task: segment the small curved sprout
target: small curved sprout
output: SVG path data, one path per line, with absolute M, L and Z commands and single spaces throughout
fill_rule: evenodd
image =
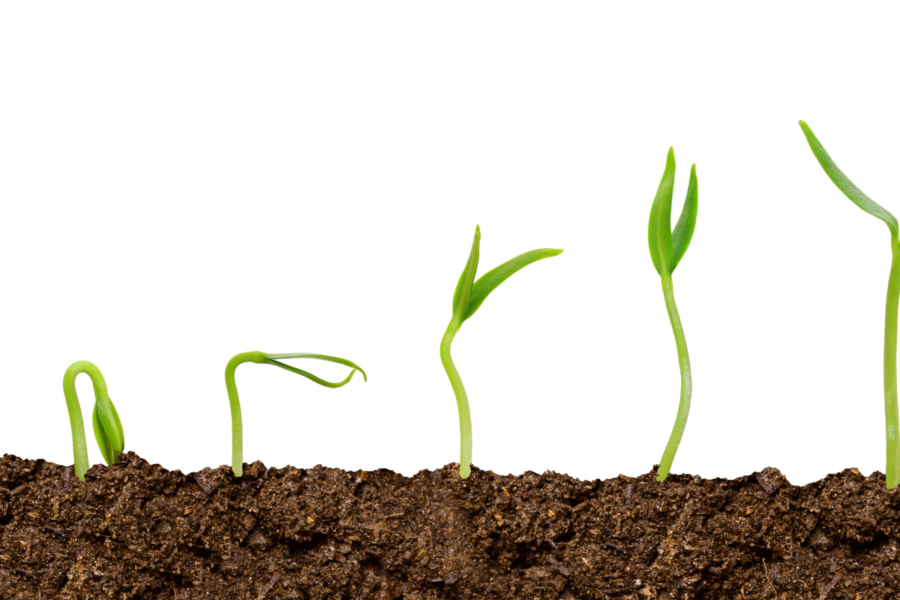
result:
M 542 259 L 559 255 L 564 251 L 560 249 L 538 249 L 519 255 L 487 273 L 475 282 L 475 277 L 479 260 L 480 228 L 476 227 L 474 239 L 467 264 L 459 280 L 454 294 L 452 317 L 440 345 L 441 360 L 449 379 L 457 400 L 460 424 L 460 477 L 464 479 L 469 477 L 472 460 L 472 429 L 470 411 L 466 393 L 461 379 L 452 359 L 450 350 L 452 341 L 464 322 L 475 313 L 490 293 L 513 274 L 528 265 Z
M 883 221 L 889 228 L 891 237 L 892 263 L 889 278 L 886 304 L 884 350 L 884 395 L 886 423 L 886 489 L 894 489 L 900 482 L 900 412 L 898 408 L 897 373 L 897 351 L 898 305 L 900 301 L 900 241 L 898 237 L 900 230 L 897 219 L 888 211 L 865 195 L 836 165 L 807 124 L 802 119 L 799 123 L 813 153 L 827 175 L 843 193 L 861 209 Z
M 225 373 L 226 385 L 229 397 L 232 421 L 232 470 L 237 477 L 242 477 L 243 454 L 242 431 L 242 418 L 239 398 L 235 381 L 235 371 L 240 364 L 248 362 L 273 365 L 305 377 L 324 387 L 335 388 L 342 387 L 350 381 L 357 370 L 361 372 L 367 382 L 367 376 L 363 369 L 349 360 L 325 355 L 308 353 L 268 354 L 260 352 L 245 352 L 235 356 L 228 362 Z M 308 372 L 281 362 L 282 359 L 303 358 L 316 359 L 341 364 L 352 368 L 350 374 L 343 380 L 339 382 L 328 382 Z
M 664 481 L 667 477 L 684 432 L 689 413 L 692 393 L 692 378 L 686 340 L 674 297 L 672 274 L 687 250 L 694 232 L 698 206 L 698 191 L 695 165 L 692 166 L 686 199 L 679 219 L 673 231 L 671 227 L 671 216 L 675 171 L 674 151 L 670 147 L 663 176 L 651 209 L 648 238 L 652 262 L 661 278 L 664 297 L 676 343 L 681 375 L 681 395 L 675 424 L 661 460 L 656 481 Z
M 124 435 L 121 423 L 114 405 L 109 398 L 105 381 L 99 369 L 93 364 L 87 361 L 77 361 L 68 368 L 64 376 L 63 385 L 70 421 L 73 441 L 74 467 L 75 474 L 80 481 L 85 481 L 84 475 L 89 467 L 86 439 L 80 405 L 75 385 L 75 378 L 81 373 L 87 373 L 93 384 L 95 399 L 92 418 L 95 437 L 105 461 L 109 466 L 118 463 L 119 455 L 124 449 Z

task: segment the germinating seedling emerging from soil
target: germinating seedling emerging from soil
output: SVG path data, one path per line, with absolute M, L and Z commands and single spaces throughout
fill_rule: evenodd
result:
M 692 379 L 687 344 L 674 297 L 672 274 L 687 250 L 695 228 L 698 205 L 698 191 L 695 165 L 692 166 L 686 199 L 679 219 L 673 231 L 671 224 L 671 216 L 675 171 L 674 149 L 670 148 L 663 176 L 651 209 L 649 225 L 649 247 L 653 264 L 661 278 L 663 293 L 677 348 L 681 377 L 681 396 L 675 424 L 661 460 L 656 481 L 664 481 L 667 477 L 684 432 L 689 414 L 692 391 Z
M 545 258 L 559 255 L 564 250 L 558 249 L 538 249 L 519 255 L 487 273 L 475 281 L 475 277 L 479 260 L 480 228 L 476 227 L 475 236 L 468 261 L 457 285 L 453 298 L 452 317 L 440 345 L 441 360 L 456 397 L 459 411 L 461 445 L 460 468 L 460 478 L 469 478 L 472 459 L 472 429 L 470 411 L 466 393 L 461 379 L 451 357 L 451 345 L 462 324 L 476 312 L 489 294 L 514 273 L 532 263 Z
M 842 192 L 861 209 L 883 221 L 889 228 L 891 235 L 892 263 L 889 278 L 886 304 L 884 348 L 884 386 L 886 429 L 886 489 L 894 489 L 900 480 L 900 411 L 898 411 L 897 362 L 898 299 L 900 301 L 900 246 L 898 221 L 894 216 L 863 193 L 836 165 L 804 120 L 800 124 L 812 151 L 825 172 L 838 188 Z
M 235 371 L 240 364 L 249 362 L 274 365 L 307 378 L 320 385 L 331 388 L 340 388 L 349 382 L 357 370 L 361 372 L 367 382 L 366 373 L 362 368 L 349 360 L 325 355 L 308 353 L 276 354 L 268 354 L 260 352 L 245 352 L 235 356 L 227 363 L 225 375 L 226 383 L 230 403 L 232 422 L 232 467 L 234 474 L 238 477 L 242 476 L 243 453 L 242 434 L 242 418 L 239 398 L 235 381 Z M 283 363 L 282 359 L 301 358 L 316 359 L 341 364 L 352 368 L 350 374 L 343 380 L 339 382 L 328 382 L 308 372 Z
M 79 361 L 72 364 L 64 374 L 63 385 L 68 411 L 73 439 L 74 471 L 80 482 L 85 480 L 84 475 L 89 467 L 86 439 L 81 410 L 75 384 L 76 377 L 81 373 L 87 373 L 93 384 L 95 399 L 92 420 L 96 440 L 106 463 L 110 465 L 118 463 L 119 455 L 124 449 L 124 433 L 118 414 L 108 395 L 105 381 L 97 366 L 87 361 Z

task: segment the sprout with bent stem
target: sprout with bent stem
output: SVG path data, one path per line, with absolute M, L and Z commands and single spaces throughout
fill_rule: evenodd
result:
M 681 375 L 681 395 L 675 424 L 661 460 L 656 481 L 664 481 L 667 477 L 684 432 L 689 413 L 692 393 L 692 377 L 686 340 L 674 297 L 672 274 L 689 246 L 695 227 L 698 204 L 698 191 L 695 165 L 692 166 L 686 199 L 679 219 L 673 231 L 671 224 L 671 216 L 675 171 L 674 151 L 670 147 L 663 176 L 651 209 L 648 238 L 652 262 L 661 278 L 663 292 L 667 310 L 675 338 Z
M 64 373 L 63 387 L 69 415 L 73 441 L 74 469 L 77 478 L 81 481 L 85 480 L 84 475 L 89 467 L 86 439 L 80 405 L 75 385 L 76 376 L 85 372 L 93 382 L 95 401 L 92 418 L 95 437 L 105 461 L 109 466 L 118 463 L 119 455 L 124 449 L 124 433 L 118 414 L 108 395 L 105 381 L 97 366 L 87 361 L 76 361 Z
M 898 304 L 900 300 L 900 228 L 896 218 L 889 212 L 871 199 L 852 183 L 833 161 L 807 124 L 802 119 L 799 123 L 805 135 L 810 148 L 827 175 L 844 194 L 861 209 L 883 221 L 889 227 L 891 238 L 892 262 L 889 278 L 886 304 L 885 323 L 883 375 L 886 425 L 886 488 L 892 489 L 900 483 L 900 411 L 898 410 L 897 367 Z
M 334 388 L 342 387 L 350 381 L 357 370 L 361 372 L 367 382 L 366 373 L 362 368 L 348 360 L 319 354 L 303 353 L 277 354 L 268 354 L 260 352 L 245 352 L 235 356 L 227 363 L 225 376 L 231 411 L 232 423 L 232 469 L 237 478 L 242 476 L 243 455 L 242 432 L 242 418 L 239 398 L 235 381 L 235 371 L 240 364 L 248 362 L 264 364 L 270 364 L 303 376 L 325 387 Z M 284 364 L 281 360 L 292 358 L 305 358 L 316 359 L 341 364 L 352 368 L 350 374 L 341 382 L 328 382 L 306 371 Z
M 476 227 L 474 239 L 467 264 L 459 280 L 454 294 L 452 317 L 440 344 L 440 356 L 457 400 L 460 424 L 460 478 L 469 478 L 472 459 L 472 429 L 470 411 L 466 392 L 458 372 L 452 360 L 450 351 L 452 342 L 464 322 L 474 314 L 489 294 L 514 273 L 532 263 L 545 258 L 559 255 L 564 250 L 558 249 L 538 249 L 519 255 L 487 273 L 476 281 L 474 280 L 479 260 L 480 228 Z

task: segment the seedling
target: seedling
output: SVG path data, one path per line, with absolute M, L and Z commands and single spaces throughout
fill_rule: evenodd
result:
M 81 481 L 85 480 L 84 475 L 89 467 L 86 439 L 81 410 L 75 384 L 76 377 L 81 373 L 87 373 L 93 384 L 95 399 L 92 420 L 96 440 L 106 463 L 110 465 L 118 463 L 119 455 L 124 449 L 124 433 L 118 414 L 108 395 L 106 383 L 99 369 L 93 364 L 87 361 L 79 361 L 72 364 L 64 374 L 63 387 L 68 410 L 73 440 L 74 470 L 77 478 Z
M 475 279 L 479 258 L 480 228 L 476 227 L 475 236 L 468 261 L 457 285 L 453 298 L 452 317 L 441 342 L 440 351 L 441 360 L 454 392 L 458 404 L 460 427 L 460 477 L 464 479 L 469 477 L 472 460 L 472 429 L 470 411 L 466 392 L 461 379 L 451 357 L 451 345 L 462 324 L 475 313 L 490 293 L 513 274 L 533 262 L 562 253 L 562 249 L 539 249 L 524 253 L 508 261 L 484 275 L 476 283 Z
M 898 408 L 897 375 L 897 349 L 898 303 L 900 299 L 900 244 L 898 240 L 900 230 L 897 219 L 890 213 L 863 193 L 836 165 L 807 124 L 802 119 L 799 123 L 813 153 L 827 175 L 844 194 L 861 209 L 883 221 L 889 228 L 891 236 L 892 263 L 888 283 L 885 318 L 884 357 L 884 387 L 886 430 L 886 489 L 894 489 L 900 481 L 900 412 Z
M 351 361 L 340 358 L 318 354 L 304 353 L 278 354 L 267 354 L 260 352 L 245 352 L 235 356 L 227 363 L 225 377 L 230 404 L 232 421 L 232 469 L 236 477 L 242 477 L 243 454 L 242 433 L 242 418 L 239 398 L 235 381 L 235 371 L 240 364 L 249 362 L 274 365 L 289 371 L 303 376 L 322 386 L 330 388 L 340 388 L 349 382 L 357 370 L 361 372 L 367 382 L 367 376 L 363 369 Z M 282 359 L 301 358 L 316 359 L 341 364 L 352 368 L 351 372 L 342 382 L 328 382 L 308 372 L 281 362 Z
M 649 247 L 653 264 L 661 278 L 663 293 L 676 344 L 681 376 L 681 395 L 675 423 L 658 469 L 657 481 L 663 482 L 667 477 L 684 432 L 689 414 L 692 391 L 692 380 L 689 356 L 685 336 L 674 297 L 672 274 L 686 252 L 694 232 L 698 207 L 698 190 L 695 164 L 692 166 L 686 199 L 679 219 L 673 231 L 671 227 L 671 216 L 675 171 L 674 151 L 670 147 L 663 176 L 651 209 L 649 225 Z

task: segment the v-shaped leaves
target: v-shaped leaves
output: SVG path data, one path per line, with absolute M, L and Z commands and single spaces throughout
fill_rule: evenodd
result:
M 480 227 L 476 226 L 476 230 L 469 258 L 455 290 L 453 301 L 453 314 L 460 316 L 460 322 L 467 320 L 475 313 L 490 293 L 512 275 L 526 266 L 539 260 L 561 254 L 564 250 L 558 249 L 537 249 L 522 254 L 508 261 L 493 269 L 475 281 L 479 259 L 480 239 Z
M 648 230 L 649 247 L 652 261 L 659 274 L 667 273 L 671 275 L 687 251 L 695 229 L 698 207 L 698 189 L 696 173 L 696 166 L 692 165 L 691 174 L 687 194 L 681 215 L 673 231 L 671 227 L 671 209 L 674 190 L 675 164 L 674 150 L 670 148 L 667 157 L 665 170 L 652 205 Z

